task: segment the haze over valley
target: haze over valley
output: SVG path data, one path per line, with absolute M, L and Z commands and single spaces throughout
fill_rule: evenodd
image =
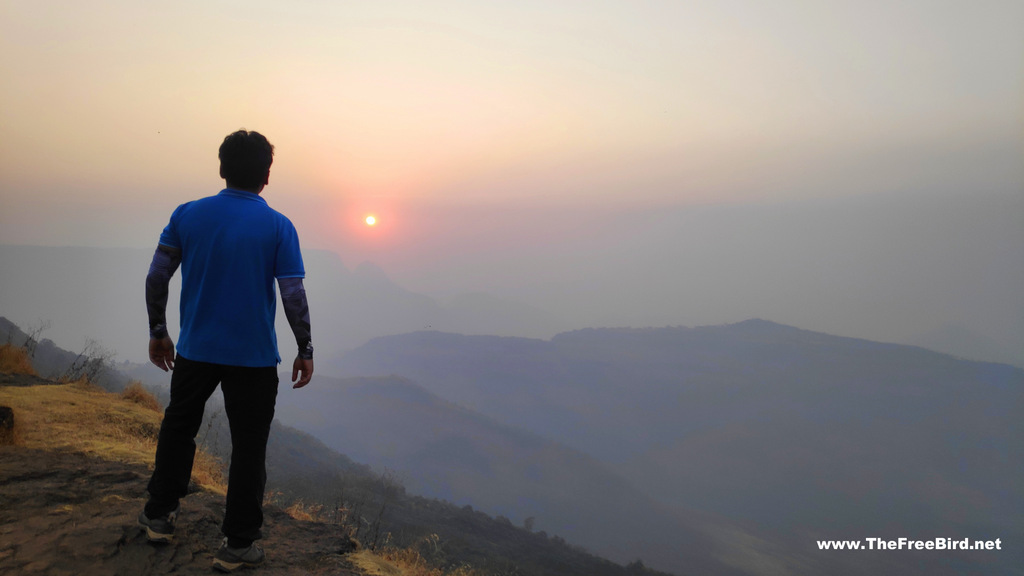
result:
M 833 334 L 920 345 L 966 358 L 1024 365 L 1024 309 L 1018 303 L 1024 289 L 1024 195 L 996 195 L 962 198 L 904 194 L 875 198 L 850 198 L 749 206 L 722 206 L 626 213 L 619 220 L 594 220 L 585 245 L 580 238 L 527 247 L 516 253 L 484 254 L 432 283 L 433 293 L 416 292 L 391 279 L 396 274 L 370 262 L 345 262 L 334 253 L 307 250 L 307 283 L 318 349 L 329 356 L 358 346 L 375 337 L 427 329 L 464 333 L 546 338 L 571 329 L 608 326 L 712 325 L 760 318 Z M 114 350 L 122 360 L 136 361 L 144 343 L 145 309 L 140 288 L 154 248 L 117 249 L 39 247 L 0 245 L 0 308 L 23 327 L 49 320 L 48 336 L 69 350 L 82 346 L 89 337 Z M 278 332 L 287 351 L 288 327 L 279 321 Z M 177 320 L 176 305 L 168 306 L 172 327 Z M 177 296 L 178 278 L 172 280 L 172 303 Z

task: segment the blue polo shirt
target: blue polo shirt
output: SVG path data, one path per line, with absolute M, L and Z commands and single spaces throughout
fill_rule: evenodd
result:
M 296 229 L 286 217 L 268 206 L 264 198 L 250 192 L 225 189 L 216 195 L 183 204 L 176 209 L 160 238 L 160 245 L 181 249 L 182 279 L 180 310 L 181 329 L 177 347 L 179 353 L 189 360 L 248 367 L 276 366 L 280 362 L 274 325 L 277 300 L 275 278 L 303 278 L 305 274 Z

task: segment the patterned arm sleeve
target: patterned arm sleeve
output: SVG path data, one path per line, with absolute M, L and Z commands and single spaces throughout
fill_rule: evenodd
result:
M 298 357 L 304 359 L 313 359 L 313 347 L 311 341 L 311 330 L 308 306 L 302 278 L 278 278 L 285 314 L 289 324 L 295 336 L 298 347 Z
M 168 297 L 168 289 L 170 280 L 180 264 L 181 260 L 181 254 L 180 250 L 160 245 L 155 251 L 146 280 L 146 301 L 149 319 L 150 338 L 160 339 L 168 336 L 166 321 L 166 309 Z

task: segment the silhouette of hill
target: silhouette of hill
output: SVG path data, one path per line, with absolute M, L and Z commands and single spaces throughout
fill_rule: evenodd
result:
M 829 573 L 856 573 L 868 566 L 903 573 L 955 573 L 964 569 L 1021 573 L 1024 557 L 1019 551 L 923 556 L 912 561 L 891 555 L 849 556 L 813 550 L 815 539 L 858 539 L 874 534 L 923 538 L 939 536 L 1013 540 L 1024 538 L 1019 520 L 1024 510 L 1024 428 L 1018 416 L 1024 406 L 1024 370 L 1005 365 L 966 361 L 919 348 L 821 334 L 754 319 L 734 325 L 693 328 L 591 329 L 561 334 L 548 341 L 423 332 L 377 339 L 339 358 L 335 368 L 346 374 L 365 376 L 399 374 L 446 400 L 593 456 L 658 503 L 722 515 L 744 525 L 751 534 L 769 534 L 783 555 L 823 563 Z M 410 466 L 412 474 L 428 473 Z
M 52 340 L 46 339 L 39 341 L 31 335 L 26 333 L 8 319 L 0 316 L 0 343 L 7 343 L 28 348 L 33 366 L 42 377 L 50 379 L 62 378 L 76 380 L 83 376 L 88 376 L 91 381 L 109 391 L 122 391 L 130 380 L 125 374 L 112 368 L 109 362 L 113 353 L 94 343 L 88 343 L 78 352 L 71 352 L 58 347 Z
M 727 573 L 730 569 L 713 560 L 714 554 L 729 555 L 727 549 L 718 550 L 715 540 L 704 531 L 704 523 L 711 522 L 709 515 L 673 513 L 643 495 L 622 478 L 591 457 L 531 433 L 514 428 L 442 400 L 413 383 L 398 377 L 354 378 L 342 380 L 317 377 L 317 394 L 292 394 L 280 396 L 276 415 L 280 420 L 323 439 L 327 445 L 379 470 L 391 470 L 413 492 L 475 506 L 491 514 L 501 515 L 520 525 L 528 520 L 534 528 L 569 540 L 612 560 L 625 563 L 640 558 L 654 567 L 679 566 L 696 573 Z M 701 529 L 695 527 L 697 517 L 702 524 Z

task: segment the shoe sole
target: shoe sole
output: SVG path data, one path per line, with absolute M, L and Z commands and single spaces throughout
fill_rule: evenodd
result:
M 169 543 L 173 541 L 174 534 L 163 534 L 155 532 L 149 527 L 140 523 L 139 525 L 145 530 L 148 541 L 152 543 Z
M 256 567 L 263 563 L 261 562 L 256 563 L 238 562 L 230 562 L 216 558 L 213 559 L 213 567 L 219 571 L 227 573 L 232 572 L 245 567 Z

